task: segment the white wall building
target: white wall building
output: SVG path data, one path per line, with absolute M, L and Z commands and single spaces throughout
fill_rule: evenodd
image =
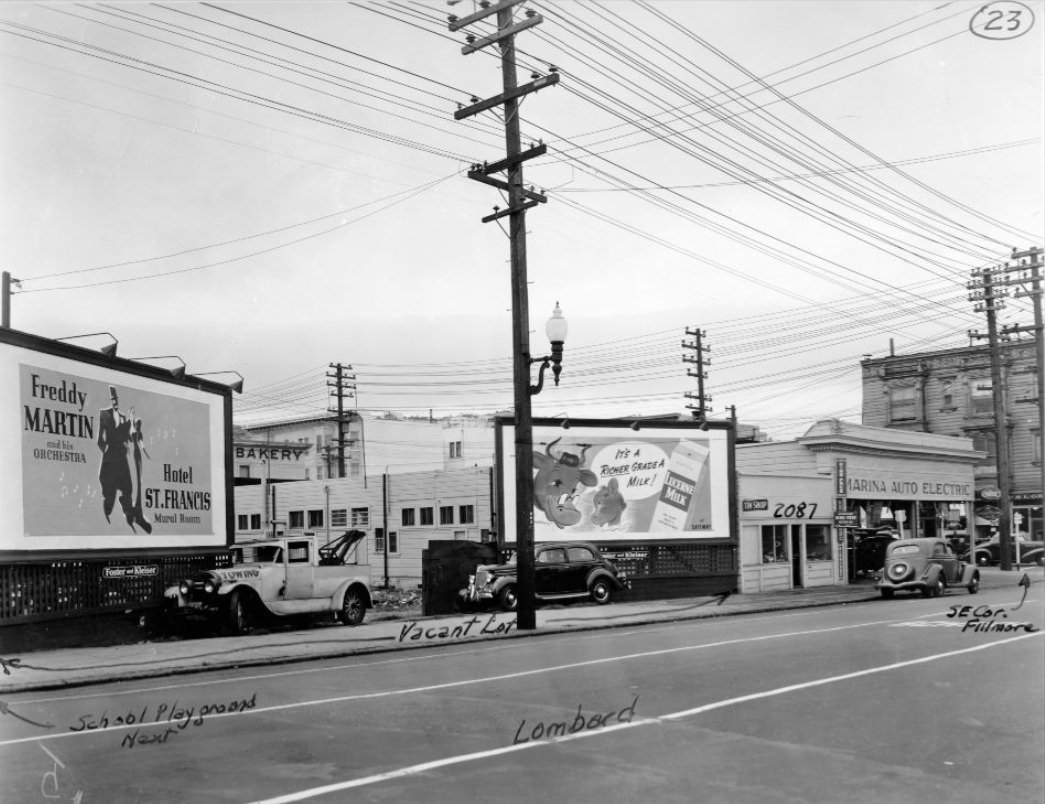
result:
M 330 479 L 235 487 L 236 541 L 282 535 L 291 536 L 309 534 L 332 539 L 351 529 L 364 530 L 366 556 L 371 568 L 370 584 L 410 587 L 421 585 L 421 552 L 431 540 L 481 541 L 493 539 L 496 527 L 492 501 L 493 469 L 474 465 L 454 469 L 373 475 L 363 478 Z

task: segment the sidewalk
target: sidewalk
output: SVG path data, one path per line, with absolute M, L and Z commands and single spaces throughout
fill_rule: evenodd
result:
M 16 656 L 0 654 L 0 695 L 31 690 L 59 689 L 111 681 L 159 677 L 210 670 L 286 663 L 495 639 L 537 637 L 548 634 L 592 630 L 715 617 L 877 601 L 881 599 L 870 581 L 849 585 L 760 594 L 735 594 L 725 597 L 614 603 L 608 606 L 576 605 L 539 608 L 536 631 L 516 632 L 514 615 L 496 611 L 418 618 L 369 612 L 367 621 L 353 629 L 335 625 L 286 632 L 189 640 L 158 641 L 114 646 L 37 651 Z M 1045 583 L 1045 569 L 1033 567 L 1005 573 L 995 568 L 981 568 L 981 589 L 987 590 L 1011 587 L 1014 606 L 1022 597 L 1019 582 L 1025 573 L 1032 584 Z M 963 590 L 952 590 L 944 598 L 961 604 L 976 601 Z M 903 599 L 890 602 L 893 612 L 902 610 Z

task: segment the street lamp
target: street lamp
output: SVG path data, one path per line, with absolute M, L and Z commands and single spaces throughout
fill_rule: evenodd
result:
M 515 460 L 516 478 L 516 560 L 518 601 L 517 608 L 517 629 L 522 630 L 534 630 L 536 626 L 535 597 L 535 574 L 533 476 L 533 440 L 530 398 L 543 390 L 544 371 L 551 365 L 556 386 L 559 382 L 564 342 L 569 328 L 557 301 L 556 306 L 546 324 L 546 333 L 552 347 L 551 355 L 535 358 L 529 357 L 527 340 L 521 340 L 525 347 L 518 357 L 526 375 L 525 383 L 516 382 Z M 529 385 L 529 370 L 534 363 L 540 363 L 537 385 Z M 516 322 L 523 325 L 518 329 L 524 329 L 524 322 L 520 319 Z
M 561 365 L 564 341 L 568 332 L 568 325 L 557 300 L 551 316 L 546 323 L 545 329 L 552 348 L 552 354 L 538 358 L 530 358 L 530 363 L 540 363 L 537 385 L 530 388 L 531 395 L 539 394 L 543 388 L 544 374 L 548 367 L 552 367 L 555 385 L 559 386 L 559 377 L 562 370 Z

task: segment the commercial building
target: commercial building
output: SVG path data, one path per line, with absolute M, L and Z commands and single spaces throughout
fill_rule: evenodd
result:
M 858 529 L 894 528 L 898 536 L 912 537 L 942 535 L 968 541 L 969 533 L 964 513 L 973 505 L 975 468 L 985 455 L 974 447 L 972 439 L 864 426 L 834 419 L 817 422 L 802 436 L 792 441 L 737 444 L 736 458 L 740 527 L 740 591 L 750 593 L 846 583 L 850 578 L 855 535 Z
M 346 413 L 340 428 L 336 417 L 304 417 L 236 428 L 235 474 L 238 485 L 267 480 L 321 480 L 341 477 L 339 443 L 344 459 L 344 477 L 361 479 L 370 474 L 394 474 L 478 466 L 490 467 L 493 462 L 492 420 L 479 416 L 460 416 L 441 419 L 407 418 L 391 416 L 375 417 L 352 411 Z
M 866 425 L 915 432 L 967 437 L 984 456 L 975 466 L 975 523 L 978 538 L 990 537 L 998 521 L 997 499 L 999 483 L 990 354 L 988 346 L 973 346 L 962 348 L 862 360 L 863 381 L 862 422 Z M 1045 535 L 1042 501 L 1042 443 L 1037 394 L 1038 373 L 1045 368 L 1038 366 L 1033 342 L 1019 341 L 1000 344 L 1001 394 L 1008 445 L 1013 531 L 1020 539 L 1042 540 Z
M 422 552 L 430 541 L 492 541 L 497 522 L 492 505 L 492 468 L 473 466 L 445 470 L 372 475 L 366 478 L 341 478 L 282 483 L 265 486 L 239 486 L 235 487 L 236 542 L 282 535 L 290 536 L 315 535 L 332 539 L 351 529 L 366 532 L 361 560 L 370 564 L 372 586 L 418 587 L 422 580 Z

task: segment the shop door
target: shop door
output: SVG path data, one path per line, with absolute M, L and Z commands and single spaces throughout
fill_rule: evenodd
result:
M 800 525 L 791 525 L 791 556 L 793 580 L 793 588 L 803 588 L 804 584 L 802 538 L 802 530 Z

